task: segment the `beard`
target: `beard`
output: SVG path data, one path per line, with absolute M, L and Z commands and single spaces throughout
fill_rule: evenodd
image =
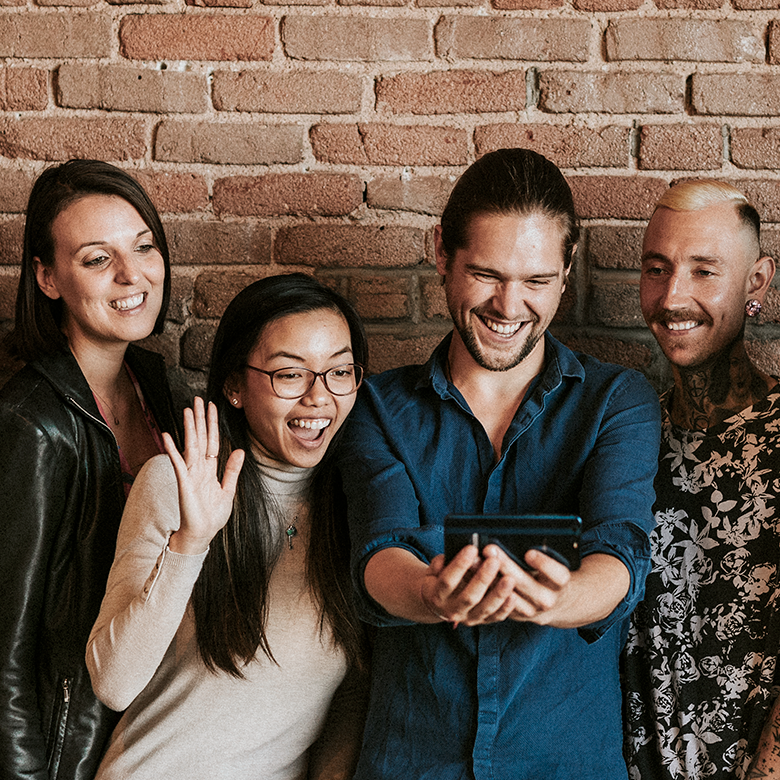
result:
M 464 345 L 471 356 L 479 366 L 489 371 L 502 372 L 508 371 L 517 366 L 530 355 L 544 334 L 544 329 L 538 327 L 539 320 L 537 316 L 532 322 L 532 327 L 530 333 L 514 352 L 501 352 L 490 356 L 480 347 L 471 324 L 460 325 L 456 324 L 456 329 Z M 479 312 L 473 310 L 472 315 L 479 316 Z

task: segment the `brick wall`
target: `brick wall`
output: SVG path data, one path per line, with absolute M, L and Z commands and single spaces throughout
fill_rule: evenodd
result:
M 26 198 L 33 178 L 48 165 L 77 155 L 103 158 L 136 173 L 162 211 L 174 260 L 174 294 L 165 333 L 154 340 L 181 378 L 200 383 L 216 322 L 229 299 L 251 280 L 282 271 L 307 270 L 351 297 L 369 325 L 373 371 L 424 358 L 450 325 L 432 259 L 431 232 L 455 177 L 479 155 L 504 145 L 538 149 L 563 168 L 572 185 L 584 229 L 574 273 L 553 330 L 566 342 L 610 360 L 642 369 L 659 385 L 668 381 L 668 369 L 643 324 L 638 305 L 637 268 L 642 229 L 658 196 L 672 180 L 698 176 L 726 178 L 745 190 L 766 220 L 765 248 L 773 254 L 780 246 L 780 69 L 780 0 L 384 0 L 267 0 L 159 0 L 143 4 L 127 0 L 0 0 L 0 321 L 11 318 Z M 774 294 L 749 339 L 761 365 L 780 372 L 780 295 Z

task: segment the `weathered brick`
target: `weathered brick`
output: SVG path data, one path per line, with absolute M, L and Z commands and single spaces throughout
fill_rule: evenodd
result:
M 259 224 L 255 221 L 239 221 L 225 222 L 213 220 L 199 220 L 178 218 L 165 220 L 165 228 L 173 261 L 178 265 L 242 265 L 269 264 L 271 260 L 271 229 L 266 225 Z
M 120 52 L 129 59 L 169 60 L 244 61 L 257 61 L 270 60 L 274 50 L 274 23 L 270 17 L 251 15 L 235 15 L 141 14 L 124 16 L 120 25 Z
M 65 160 L 71 158 L 95 158 L 111 161 L 125 160 L 142 158 L 146 152 L 149 132 L 146 122 L 127 118 L 54 118 L 0 118 L 0 154 L 6 157 L 45 160 Z
M 491 0 L 491 6 L 498 10 L 549 10 L 559 8 L 563 5 L 563 0 Z
M 482 0 L 417 0 L 416 6 L 421 7 L 474 7 L 482 5 Z
M 26 209 L 29 196 L 35 176 L 30 172 L 6 168 L 0 168 L 0 193 L 2 193 L 2 203 L 0 207 L 0 212 L 7 213 L 23 213 Z
M 721 8 L 723 4 L 720 0 L 654 0 L 656 6 L 660 9 L 684 9 L 693 11 L 712 10 Z
M 455 128 L 423 125 L 405 126 L 382 124 L 341 125 L 337 124 L 326 124 L 313 127 L 310 133 L 312 148 L 316 158 L 321 162 L 334 163 L 388 165 L 464 165 L 468 159 L 468 140 L 466 131 Z
M 780 76 L 742 73 L 744 74 L 693 74 L 691 96 L 693 109 L 699 114 L 710 115 L 776 116 L 780 112 Z
M 503 59 L 531 61 L 564 61 L 585 62 L 588 56 L 588 44 L 591 28 L 589 21 L 572 19 L 522 19 L 468 16 L 445 16 L 435 27 L 437 53 L 442 57 L 484 59 Z
M 196 122 L 165 120 L 158 128 L 155 144 L 155 160 L 171 162 L 197 162 L 221 164 L 250 164 L 297 163 L 303 158 L 303 131 L 300 125 L 278 125 L 264 126 L 253 123 L 236 124 L 232 123 Z
M 64 64 L 59 69 L 57 83 L 57 97 L 59 105 L 72 108 L 79 108 L 160 113 L 201 113 L 208 108 L 206 75 L 164 70 L 73 64 Z
M 281 36 L 287 56 L 293 59 L 309 60 L 362 61 L 400 61 L 431 60 L 433 56 L 431 44 L 429 22 L 418 19 L 386 18 L 347 16 L 288 16 L 282 21 Z
M 193 296 L 193 281 L 188 275 L 179 275 L 174 268 L 172 273 L 171 284 L 171 294 L 166 319 L 181 324 L 185 323 L 191 312 Z M 171 232 L 168 228 L 168 223 L 164 223 L 169 244 L 171 246 Z M 172 251 L 172 263 L 175 263 L 175 252 Z
M 242 216 L 303 215 L 308 216 L 332 216 L 349 214 L 363 203 L 363 181 L 356 175 L 320 173 L 289 173 L 285 174 L 270 174 L 258 177 L 238 176 L 216 180 L 213 190 L 213 208 L 218 215 L 228 214 Z
M 780 22 L 776 21 L 773 21 L 769 23 L 767 46 L 768 44 L 768 63 L 771 65 L 777 65 L 780 61 Z
M 476 153 L 481 155 L 500 148 L 518 147 L 531 149 L 545 156 L 561 167 L 626 167 L 629 161 L 629 147 L 630 127 L 611 126 L 600 128 L 573 126 L 507 124 L 476 127 L 474 137 Z
M 448 320 L 450 317 L 443 285 L 442 284 L 442 278 L 438 274 L 420 277 L 421 303 L 422 315 L 427 319 L 441 319 Z
M 253 282 L 271 275 L 271 271 L 267 269 L 259 269 L 250 273 L 204 272 L 197 277 L 194 288 L 193 312 L 196 316 L 204 318 L 220 318 L 227 306 L 240 291 Z
M 162 5 L 167 3 L 171 0 L 104 0 L 110 5 L 141 5 L 139 4 L 148 5 Z
M 617 283 L 595 284 L 591 291 L 591 297 L 589 309 L 590 314 L 589 319 L 591 324 L 612 327 L 644 327 L 645 323 L 641 311 L 639 301 L 639 284 Z
M 36 4 L 43 7 L 52 6 L 70 7 L 74 8 L 79 7 L 83 8 L 95 4 L 90 0 L 36 0 Z
M 775 180 L 747 179 L 730 179 L 729 183 L 741 190 L 758 211 L 763 222 L 780 222 L 780 181 Z
M 350 280 L 349 297 L 355 306 L 360 316 L 366 320 L 378 320 L 400 319 L 410 316 L 410 280 L 406 277 L 376 275 L 368 277 L 357 277 Z
M 19 67 L 2 67 L 0 71 L 0 111 L 38 111 L 46 109 L 48 102 L 48 71 L 39 68 Z
M 8 275 L 4 274 L 0 276 L 0 320 L 13 320 L 15 313 L 15 304 L 18 285 L 18 274 Z
M 764 42 L 751 23 L 731 20 L 711 20 L 680 18 L 668 19 L 651 19 L 617 19 L 609 23 L 605 35 L 607 59 L 611 61 L 641 60 L 658 61 L 729 62 L 745 62 L 762 63 L 765 57 Z
M 207 208 L 209 201 L 208 187 L 203 177 L 197 174 L 162 171 L 153 171 L 145 169 L 133 173 L 149 194 L 159 211 L 164 212 L 184 213 L 203 210 Z
M 369 374 L 375 374 L 405 365 L 424 364 L 443 337 L 445 333 L 437 334 L 413 336 L 382 334 L 373 334 L 369 336 Z
M 650 365 L 652 357 L 652 351 L 646 346 L 640 343 L 623 341 L 619 339 L 598 336 L 592 337 L 586 336 L 570 335 L 562 340 L 570 349 L 591 355 L 604 362 L 616 363 L 623 366 L 637 370 L 644 370 Z
M 573 193 L 577 214 L 582 218 L 649 219 L 657 202 L 668 186 L 664 180 L 656 178 L 633 176 L 582 176 L 574 175 L 567 178 Z
M 679 113 L 684 110 L 685 82 L 683 77 L 671 74 L 657 73 L 628 73 L 618 72 L 602 73 L 544 70 L 539 75 L 539 109 L 551 113 L 582 113 L 587 112 L 610 113 Z
M 0 13 L 0 57 L 37 58 L 53 58 L 108 57 L 111 49 L 111 20 L 108 15 L 96 13 L 39 13 L 31 10 L 23 13 Z
M 253 0 L 186 0 L 186 4 L 189 6 L 212 8 L 219 7 L 242 8 L 250 8 L 253 4 Z
M 629 11 L 638 9 L 642 4 L 644 0 L 574 0 L 573 6 L 576 10 L 593 13 L 594 12 L 606 12 L 613 13 L 621 11 Z
M 274 73 L 243 71 L 238 72 L 220 71 L 214 74 L 213 89 L 213 100 L 216 110 L 279 113 L 317 113 L 322 114 L 355 113 L 360 110 L 363 87 L 363 81 L 359 76 L 331 71 L 325 72 L 304 72 Z
M 154 334 L 140 341 L 139 345 L 144 348 L 155 352 L 161 355 L 165 361 L 166 367 L 178 366 L 180 359 L 180 342 L 177 334 L 167 328 L 162 334 Z
M 732 0 L 733 7 L 737 10 L 757 10 L 768 9 L 772 10 L 780 8 L 780 2 L 777 0 Z
M 644 227 L 623 226 L 610 226 L 592 226 L 587 229 L 587 251 L 588 265 L 594 268 L 639 270 L 641 266 L 641 255 L 644 232 Z
M 338 4 L 341 6 L 370 6 L 393 7 L 399 7 L 407 4 L 407 0 L 338 0 Z M 273 0 L 279 3 L 283 2 L 286 4 L 290 0 Z
M 280 229 L 274 243 L 274 256 L 277 262 L 283 264 L 297 264 L 321 267 L 400 267 L 417 265 L 425 260 L 425 247 L 424 232 L 417 228 L 387 225 L 376 226 L 331 224 L 327 225 L 298 225 Z
M 25 5 L 27 5 L 27 0 L 0 0 L 0 7 L 15 7 Z M 2 349 L 0 346 L 0 356 L 1 358 Z
M 194 369 L 208 369 L 213 342 L 216 331 L 216 325 L 197 324 L 188 328 L 183 335 L 181 345 L 181 363 L 183 367 Z
M 497 73 L 483 71 L 449 70 L 430 73 L 405 73 L 394 76 L 379 78 L 376 85 L 377 108 L 399 114 L 407 113 L 419 115 L 521 111 L 525 108 L 526 92 L 525 71 L 512 71 Z
M 723 140 L 720 126 L 712 125 L 645 125 L 640 132 L 639 157 L 639 168 L 646 170 L 708 170 L 719 169 L 723 162 Z
M 762 371 L 773 376 L 780 376 L 780 340 L 766 340 L 746 339 L 745 345 L 748 355 L 753 363 Z
M 770 287 L 764 300 L 763 307 L 758 319 L 759 323 L 776 323 L 780 322 L 780 291 L 774 287 Z M 753 326 L 754 333 L 757 328 Z
M 21 262 L 23 246 L 24 226 L 25 220 L 23 216 L 15 216 L 13 217 L 0 220 L 0 265 L 17 265 Z
M 370 208 L 410 211 L 434 215 L 441 215 L 454 182 L 452 179 L 433 176 L 402 175 L 379 177 L 368 182 L 367 189 L 367 203 Z
M 775 169 L 780 167 L 780 129 L 772 127 L 768 128 L 731 128 L 730 141 L 731 160 L 737 167 L 752 169 Z

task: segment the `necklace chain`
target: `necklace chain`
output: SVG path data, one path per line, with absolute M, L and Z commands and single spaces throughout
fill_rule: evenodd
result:
M 107 408 L 111 415 L 113 419 L 114 425 L 120 426 L 120 421 L 118 417 L 111 406 L 103 396 L 101 395 L 93 388 L 94 393 L 102 402 Z

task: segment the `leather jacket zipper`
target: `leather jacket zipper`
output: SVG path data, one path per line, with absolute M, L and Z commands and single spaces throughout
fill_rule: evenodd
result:
M 56 778 L 58 773 L 61 758 L 63 750 L 70 704 L 70 688 L 71 680 L 68 678 L 64 678 L 61 682 L 61 703 L 56 716 L 55 725 L 54 742 L 52 748 L 49 764 L 49 774 L 51 778 Z
M 114 433 L 105 421 L 95 416 L 85 409 L 71 396 L 66 396 L 66 401 L 67 401 L 74 406 L 88 418 L 96 423 L 108 431 L 116 442 L 116 438 Z

